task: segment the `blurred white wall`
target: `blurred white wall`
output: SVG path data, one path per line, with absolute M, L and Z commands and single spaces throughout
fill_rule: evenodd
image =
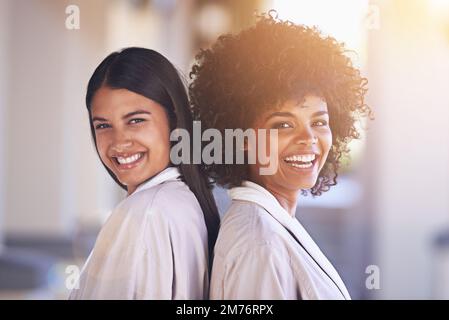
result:
M 9 8 L 4 12 L 10 17 L 8 30 L 13 30 L 6 51 L 9 58 L 8 83 L 7 124 L 8 140 L 5 161 L 9 164 L 5 179 L 6 189 L 5 232 L 9 234 L 54 236 L 69 235 L 76 228 L 76 218 L 85 214 L 95 215 L 99 208 L 112 205 L 116 200 L 116 191 L 101 167 L 92 147 L 84 101 L 85 88 L 90 74 L 104 54 L 105 19 L 103 12 L 106 1 L 77 1 L 81 8 L 81 30 L 67 30 L 65 26 L 67 1 L 15 1 L 7 0 Z
M 374 292 L 376 298 L 424 299 L 431 298 L 433 265 L 432 242 L 437 232 L 449 225 L 449 95 L 449 42 L 429 9 L 428 1 L 412 0 L 374 1 L 380 8 L 380 29 L 370 31 L 369 58 L 369 73 L 370 101 L 376 113 L 376 119 L 372 125 L 369 155 L 373 190 L 374 218 L 374 244 L 375 256 L 372 263 L 380 266 L 380 290 Z
M 157 51 L 166 56 L 178 69 L 184 73 L 188 73 L 192 60 L 194 51 L 193 46 L 193 34 L 195 31 L 195 21 L 192 17 L 194 13 L 194 4 L 195 0 L 189 0 L 151 1 L 145 5 L 145 1 L 114 0 L 109 1 L 105 10 L 107 17 L 106 27 L 107 31 L 106 40 L 107 51 L 111 52 L 123 47 L 136 46 L 148 47 Z
M 4 156 L 6 151 L 7 133 L 6 124 L 7 99 L 8 87 L 8 62 L 7 49 L 6 51 L 9 36 L 8 23 L 9 2 L 5 1 L 0 1 L 0 80 L 0 253 L 2 250 L 3 236 L 3 229 L 5 210 L 5 199 L 6 201 L 5 192 L 6 188 L 5 184 L 6 170 L 6 160 Z
M 92 143 L 84 99 L 87 83 L 94 69 L 108 53 L 129 46 L 143 46 L 155 49 L 166 55 L 183 72 L 187 71 L 192 58 L 191 21 L 192 1 L 154 2 L 146 2 L 119 0 L 90 0 L 64 1 L 42 0 L 37 1 L 21 0 L 2 0 L 0 9 L 2 54 L 0 61 L 1 70 L 7 71 L 4 79 L 0 74 L 0 89 L 9 95 L 2 95 L 2 115 L 1 129 L 9 134 L 0 140 L 1 160 L 8 164 L 8 170 L 1 170 L 5 165 L 0 161 L 0 174 L 5 171 L 4 183 L 1 187 L 5 188 L 4 210 L 0 216 L 0 227 L 6 234 L 18 236 L 70 236 L 77 228 L 78 223 L 89 226 L 98 226 L 124 194 L 108 175 L 98 159 Z M 66 28 L 66 6 L 76 4 L 80 11 L 80 30 L 70 30 Z M 9 42 L 4 41 L 9 35 Z

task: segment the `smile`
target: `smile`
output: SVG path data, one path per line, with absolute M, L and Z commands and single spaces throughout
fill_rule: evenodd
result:
M 305 169 L 312 168 L 314 165 L 316 161 L 316 155 L 314 154 L 306 154 L 302 155 L 295 155 L 287 157 L 283 159 L 285 163 L 286 163 L 290 166 L 301 169 Z
M 140 161 L 144 155 L 143 151 L 138 153 L 133 154 L 127 155 L 129 154 L 123 155 L 117 155 L 111 157 L 113 158 L 114 162 L 119 169 L 130 169 L 136 166 Z

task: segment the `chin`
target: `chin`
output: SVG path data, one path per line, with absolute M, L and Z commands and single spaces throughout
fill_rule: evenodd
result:
M 295 185 L 297 186 L 296 190 L 305 190 L 310 189 L 315 186 L 316 182 L 316 180 L 314 181 L 302 181 L 299 183 Z
M 121 179 L 119 178 L 120 183 L 126 186 L 138 185 L 142 182 L 137 181 L 137 179 L 133 179 L 127 178 Z

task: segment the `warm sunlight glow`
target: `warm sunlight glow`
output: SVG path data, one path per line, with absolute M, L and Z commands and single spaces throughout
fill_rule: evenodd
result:
M 310 26 L 317 26 L 322 32 L 335 38 L 339 41 L 345 43 L 349 49 L 357 51 L 359 55 L 359 60 L 364 60 L 360 55 L 364 53 L 365 34 L 367 30 L 366 23 L 367 16 L 369 15 L 369 8 L 367 0 L 316 0 L 312 1 L 306 0 L 298 0 L 294 1 L 284 0 L 274 0 L 271 7 L 278 12 L 279 18 L 283 19 L 287 19 L 295 23 L 304 24 Z M 354 61 L 355 63 L 360 64 L 360 61 Z

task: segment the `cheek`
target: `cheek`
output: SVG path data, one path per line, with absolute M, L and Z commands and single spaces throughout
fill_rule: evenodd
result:
M 96 145 L 98 152 L 99 155 L 103 162 L 106 162 L 107 160 L 107 152 L 108 140 L 105 135 L 96 135 Z
M 260 139 L 256 130 L 255 138 L 252 143 L 248 143 L 247 151 L 253 153 L 257 158 L 258 166 L 260 161 L 259 156 L 263 158 L 265 163 L 267 160 L 264 158 L 276 159 L 274 158 L 279 158 L 284 150 L 287 149 L 291 142 L 291 139 L 285 136 L 279 135 L 281 134 L 270 136 L 268 129 L 266 133 L 268 134 L 264 135 L 264 139 Z M 235 148 L 239 148 L 236 145 Z
M 323 156 L 323 165 L 326 160 L 330 150 L 332 146 L 332 134 L 330 130 L 328 133 L 321 136 L 320 139 L 322 151 L 325 156 L 324 158 Z
M 168 149 L 170 146 L 170 131 L 168 127 L 164 127 L 163 129 L 162 127 L 160 131 L 159 129 L 160 136 L 160 140 Z
M 169 156 L 170 145 L 169 136 L 169 132 L 167 128 L 161 127 L 154 127 L 140 132 L 139 135 L 138 140 L 143 142 L 149 149 L 157 150 L 161 157 Z
M 283 153 L 284 152 L 289 149 L 289 148 L 294 142 L 293 143 L 293 138 L 287 137 L 282 135 L 278 135 L 278 156 L 280 157 Z

